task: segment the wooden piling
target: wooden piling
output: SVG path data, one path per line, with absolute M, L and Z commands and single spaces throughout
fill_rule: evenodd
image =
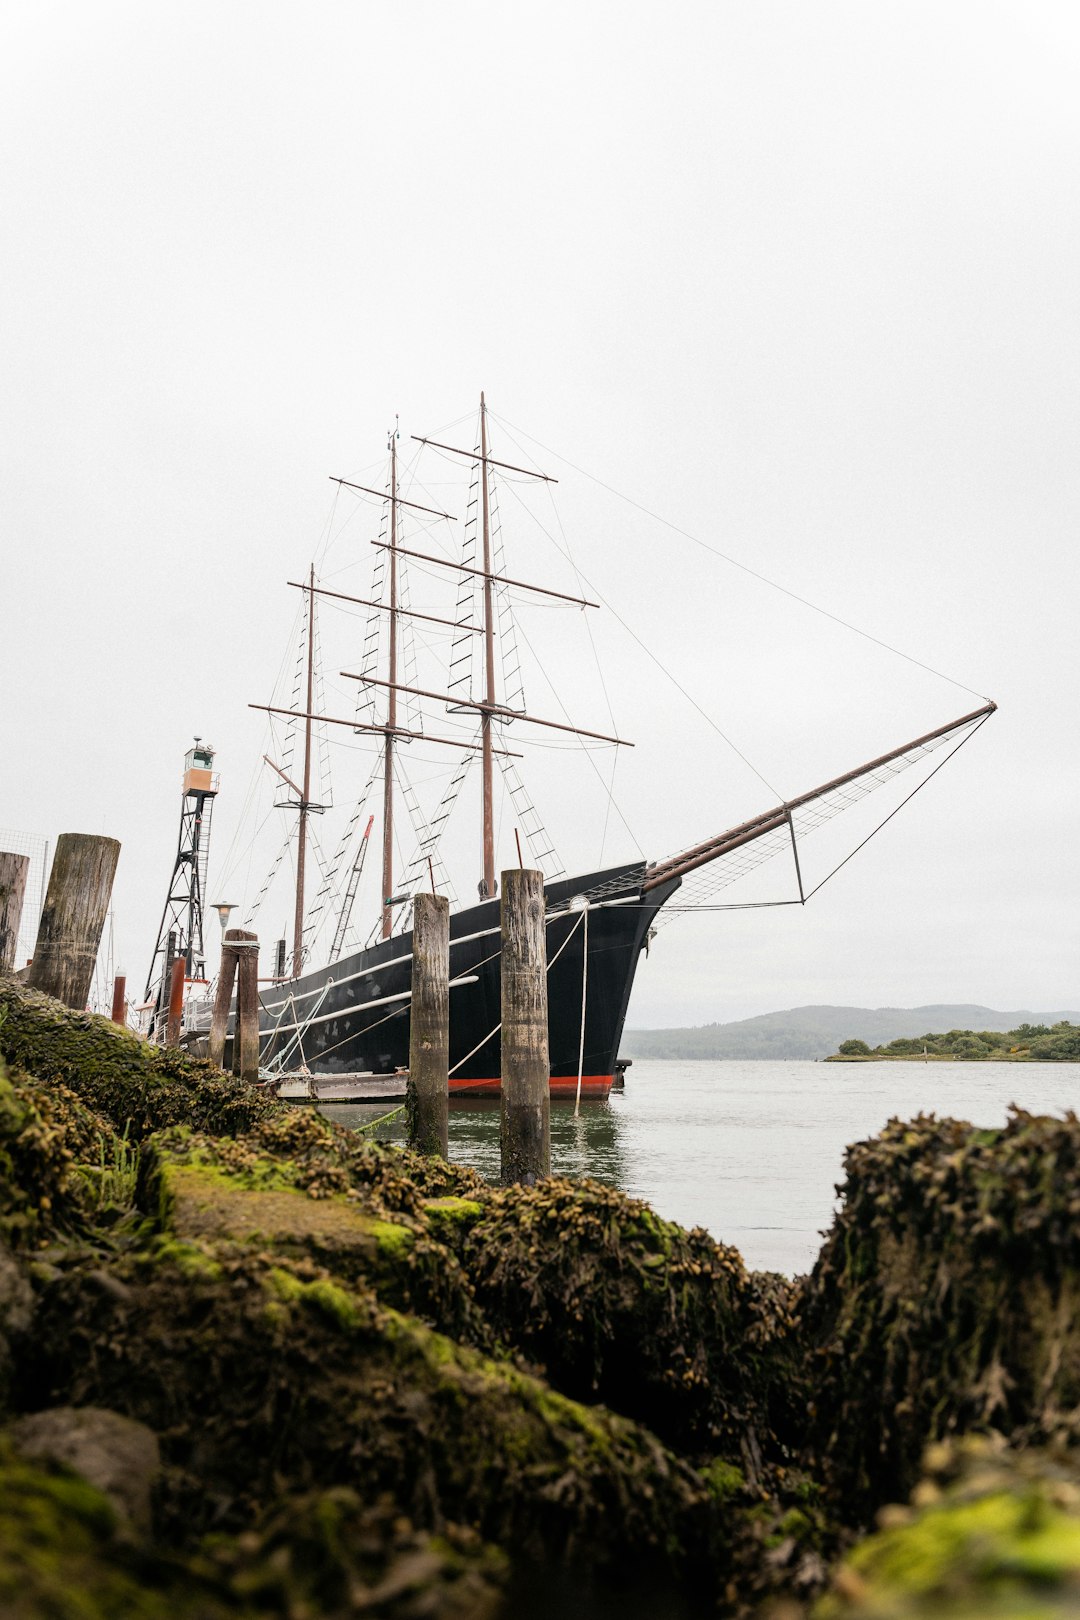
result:
M 223 935 L 222 950 L 208 1045 L 208 1059 L 219 1068 L 223 1066 L 228 1020 L 236 976 L 238 953 L 237 946 L 257 939 L 255 935 L 240 929 L 229 929 Z
M 179 1047 L 183 1008 L 186 962 L 184 957 L 179 955 L 172 958 L 168 979 L 168 994 L 165 1045 L 171 1047 Z
M 550 1121 L 545 908 L 543 874 L 536 869 L 505 870 L 502 875 L 501 920 L 502 951 L 501 966 L 502 1029 L 501 1034 L 501 1173 L 503 1184 L 518 1183 L 531 1186 L 550 1173 Z
M 60 834 L 53 860 L 33 958 L 25 983 L 77 1009 L 86 1007 L 101 935 L 109 904 L 120 848 L 119 841 L 99 835 Z
M 114 979 L 113 995 L 111 1013 L 111 1021 L 126 1027 L 127 1023 L 126 990 L 126 976 L 118 975 Z
M 13 969 L 30 860 L 28 856 L 0 850 L 0 974 Z
M 409 1062 L 406 1102 L 408 1145 L 422 1154 L 448 1157 L 449 965 L 449 900 L 445 897 L 420 892 L 414 897 Z
M 249 1084 L 257 1083 L 259 1073 L 260 1044 L 259 1039 L 258 946 L 257 936 L 248 934 L 246 943 L 240 946 L 238 954 L 236 1012 L 233 1045 L 233 1072 Z

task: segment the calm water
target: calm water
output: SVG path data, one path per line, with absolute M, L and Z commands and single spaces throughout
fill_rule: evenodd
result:
M 845 1145 L 877 1132 L 889 1118 L 932 1111 L 988 1126 L 1002 1123 L 1013 1100 L 1032 1111 L 1059 1114 L 1080 1104 L 1080 1064 L 906 1063 L 827 1065 L 802 1061 L 673 1062 L 641 1059 L 628 1071 L 625 1091 L 604 1102 L 585 1103 L 577 1120 L 571 1104 L 552 1104 L 552 1168 L 565 1175 L 590 1175 L 649 1201 L 660 1214 L 687 1226 L 702 1225 L 715 1237 L 738 1247 L 751 1267 L 796 1274 L 810 1268 L 832 1213 Z M 463 1100 L 450 1105 L 450 1158 L 495 1180 L 499 1169 L 499 1103 Z M 346 1125 L 365 1124 L 386 1112 L 385 1105 L 326 1105 L 324 1113 Z M 404 1140 L 403 1118 L 399 1116 L 376 1133 L 385 1140 Z

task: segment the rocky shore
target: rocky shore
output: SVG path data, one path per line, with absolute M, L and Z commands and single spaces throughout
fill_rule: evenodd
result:
M 2 980 L 0 1001 L 0 1611 L 19 1620 L 123 1620 L 127 1617 L 447 1620 L 719 1615 L 861 1620 L 1073 1614 L 1080 1600 L 1080 1485 L 1073 1452 L 1080 1415 L 1080 1124 L 1015 1114 L 1002 1131 L 921 1117 L 848 1150 L 842 1206 L 809 1278 L 748 1273 L 737 1251 L 661 1220 L 644 1204 L 588 1181 L 551 1180 L 534 1189 L 489 1187 L 472 1172 L 385 1146 L 266 1097 L 211 1068 Z

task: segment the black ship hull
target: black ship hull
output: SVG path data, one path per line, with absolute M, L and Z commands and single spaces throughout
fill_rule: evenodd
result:
M 678 879 L 643 895 L 644 866 L 640 862 L 546 885 L 550 1069 L 552 1095 L 576 1092 L 580 1058 L 582 1095 L 603 1096 L 610 1090 L 635 972 L 655 914 L 678 885 Z M 260 1030 L 261 1064 L 272 1069 L 306 1069 L 314 1075 L 389 1074 L 408 1067 L 412 933 L 401 933 L 299 978 L 269 987 L 261 997 Z M 498 1095 L 500 1088 L 500 907 L 496 898 L 454 913 L 450 921 L 450 1091 L 456 1095 Z M 581 1037 L 583 996 L 585 1001 L 584 1044 Z

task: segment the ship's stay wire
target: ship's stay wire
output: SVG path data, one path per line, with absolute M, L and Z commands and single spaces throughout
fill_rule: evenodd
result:
M 708 713 L 650 647 L 632 628 L 594 582 L 586 575 L 562 547 L 557 539 L 531 512 L 530 515 L 555 548 L 574 569 L 575 573 L 597 596 L 605 608 L 616 620 L 713 730 L 770 792 L 781 800 L 784 796 L 753 763 L 731 738 Z
M 593 634 L 590 616 L 586 613 L 583 618 L 612 731 L 617 733 L 618 728 L 602 664 Z M 620 755 L 619 748 L 612 750 L 611 776 L 607 786 L 607 796 L 597 865 L 602 867 L 607 840 L 611 809 L 614 803 L 614 781 Z M 558 527 L 564 543 L 565 554 L 569 558 L 580 592 L 582 589 L 580 574 L 550 483 L 545 486 Z
M 651 509 L 570 460 L 520 428 L 516 428 L 504 418 L 497 418 L 501 425 L 519 432 L 543 451 L 651 519 L 750 576 L 833 622 L 932 675 L 985 702 L 990 700 L 986 695 L 910 654 L 784 585 Z
M 584 745 L 584 739 L 577 739 L 580 745 L 607 796 L 608 807 L 615 809 L 639 855 L 644 859 L 644 852 L 635 834 L 602 774 L 593 756 L 595 750 Z M 543 661 L 538 655 L 522 625 L 518 623 L 518 631 L 533 657 L 560 711 L 569 723 L 570 715 L 557 690 Z M 617 757 L 619 749 L 614 747 L 613 752 Z
M 676 903 L 666 908 L 671 913 L 686 910 L 719 909 L 755 909 L 763 907 L 798 904 L 805 905 L 806 901 L 811 898 L 857 854 L 863 849 L 870 840 L 888 824 L 899 811 L 907 805 L 914 796 L 954 755 L 958 750 L 975 732 L 988 716 L 984 716 L 977 725 L 971 728 L 927 776 L 907 795 L 901 801 L 876 827 L 863 839 L 807 894 L 802 894 L 802 887 L 800 882 L 800 894 L 799 899 L 751 902 L 736 902 L 732 904 L 711 906 L 707 904 L 698 903 L 687 906 L 680 906 Z M 555 518 L 563 537 L 563 542 L 561 546 L 556 538 L 524 503 L 518 496 L 519 503 L 540 529 L 570 565 L 579 582 L 584 581 L 599 597 L 639 645 L 652 656 L 653 660 L 675 684 L 703 715 L 720 735 L 724 735 L 711 719 L 690 696 L 670 672 L 666 670 L 659 660 L 631 629 L 605 599 L 602 592 L 584 575 L 578 566 L 576 560 L 573 556 L 568 542 L 558 509 L 553 500 L 552 502 Z M 928 665 L 923 664 L 919 665 L 932 674 L 948 682 L 977 697 L 982 695 L 972 689 L 937 670 Z M 668 526 L 698 543 L 703 545 L 705 549 L 714 551 L 724 560 L 735 562 L 735 559 L 729 559 L 722 553 L 704 542 L 697 542 L 697 538 L 686 531 L 679 529 L 677 525 L 669 524 Z M 818 608 L 816 604 L 805 602 L 806 605 L 830 618 L 835 618 L 837 622 L 848 628 L 858 630 L 857 626 L 847 625 L 845 621 L 823 609 Z M 884 642 L 878 642 L 882 647 L 915 664 L 920 664 L 919 660 L 915 659 Z M 764 783 L 765 779 L 736 747 L 734 750 Z M 801 602 L 805 600 L 789 590 L 783 586 L 775 586 L 786 594 Z M 766 584 L 777 584 L 762 575 L 756 575 Z M 866 632 L 858 631 L 872 641 L 878 641 L 876 637 L 868 636 Z M 650 516 L 656 518 L 656 514 L 649 513 L 645 507 L 640 508 Z M 725 735 L 724 739 L 734 748 L 735 747 Z M 612 489 L 611 492 L 617 495 L 621 492 Z M 755 574 L 754 570 L 746 569 L 750 574 Z M 578 471 L 584 473 L 584 469 L 574 468 Z M 795 853 L 796 862 L 798 862 L 797 849 Z M 557 455 L 557 452 L 549 451 L 548 453 Z M 657 518 L 661 523 L 667 520 Z M 639 505 L 641 503 L 631 502 L 630 504 Z M 594 480 L 599 483 L 603 483 L 603 480 Z M 584 476 L 591 477 L 592 475 L 585 473 Z M 566 458 L 559 457 L 560 460 L 566 460 Z M 567 462 L 571 466 L 575 466 L 575 464 Z M 744 566 L 736 562 L 736 566 Z M 612 487 L 604 485 L 605 489 Z M 528 455 L 527 450 L 522 453 Z M 548 493 L 551 498 L 550 487 Z M 538 444 L 541 441 L 532 441 Z M 519 445 L 519 450 L 524 448 Z M 516 495 L 516 491 L 511 491 Z

